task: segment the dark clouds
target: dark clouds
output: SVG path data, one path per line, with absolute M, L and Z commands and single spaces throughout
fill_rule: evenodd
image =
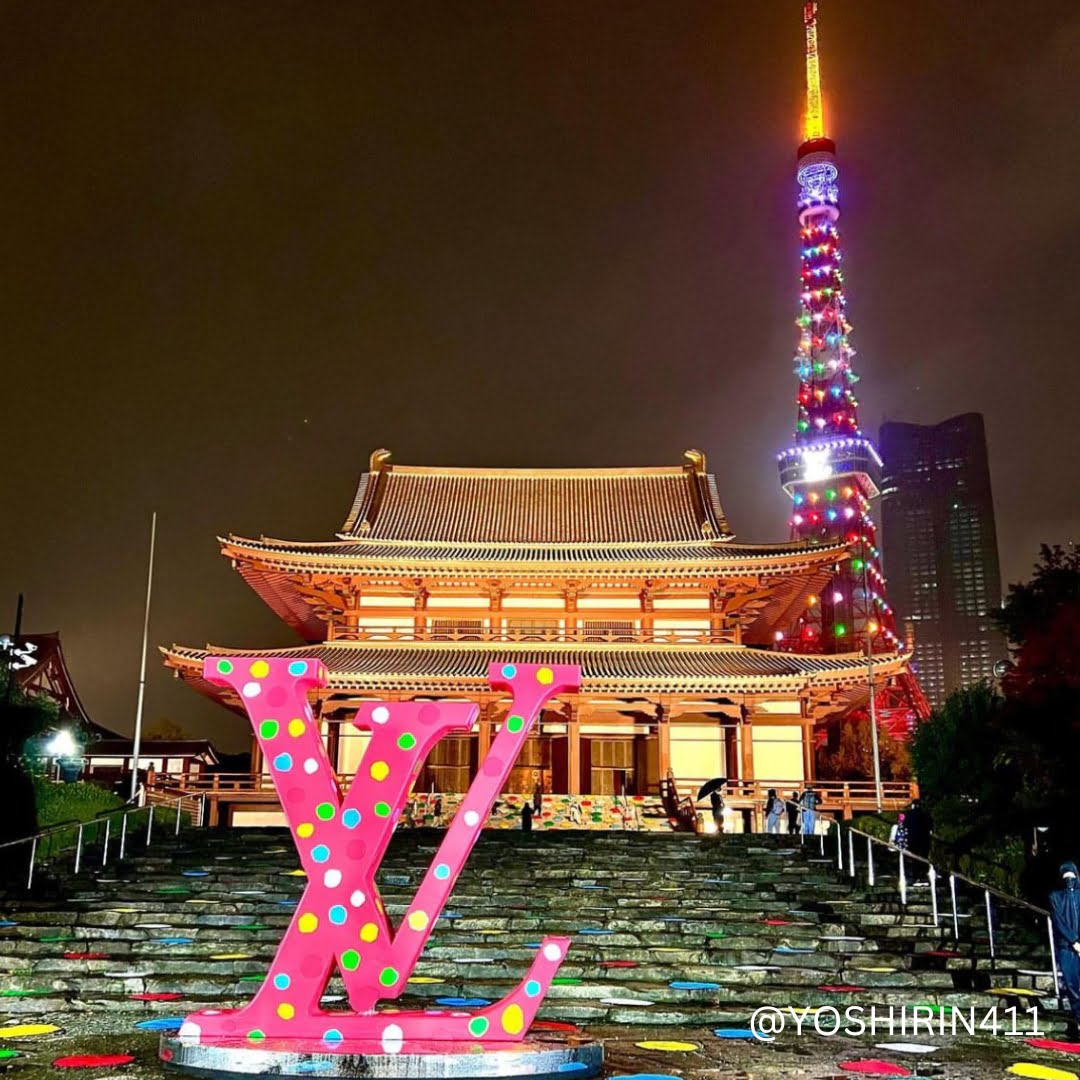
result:
M 674 463 L 690 444 L 707 449 L 731 522 L 744 540 L 782 537 L 786 515 L 772 458 L 794 423 L 792 356 L 796 262 L 792 201 L 802 73 L 799 3 L 410 3 L 54 4 L 33 0 L 0 6 L 0 203 L 6 244 L 0 282 L 1 418 L 6 447 L 0 558 L 0 600 L 26 590 L 28 629 L 61 629 L 78 684 L 98 719 L 125 729 L 133 716 L 149 509 L 161 513 L 155 641 L 279 645 L 291 639 L 215 552 L 219 532 L 325 538 L 339 525 L 370 448 L 387 444 L 401 462 L 561 465 Z M 976 408 L 987 415 L 1005 577 L 1023 576 L 1039 542 L 1080 535 L 1080 487 L 1074 478 L 1077 323 L 1080 15 L 1069 0 L 878 3 L 824 0 L 821 29 L 829 128 L 840 144 L 849 299 L 858 342 L 864 427 L 887 417 L 927 422 Z M 153 668 L 147 708 L 239 746 L 244 730 Z

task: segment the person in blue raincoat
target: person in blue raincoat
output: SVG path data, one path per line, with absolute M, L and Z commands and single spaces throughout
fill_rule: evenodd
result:
M 811 783 L 807 785 L 799 801 L 802 813 L 802 835 L 813 835 L 815 830 L 816 813 L 819 800 L 818 796 Z
M 1064 862 L 1060 868 L 1062 886 L 1049 894 L 1050 906 L 1058 968 L 1072 1015 L 1070 1034 L 1074 1037 L 1080 1016 L 1080 882 L 1075 862 Z

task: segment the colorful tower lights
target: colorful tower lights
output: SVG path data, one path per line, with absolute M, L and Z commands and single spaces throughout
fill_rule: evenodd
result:
M 780 647 L 817 652 L 864 650 L 869 639 L 871 649 L 892 649 L 898 645 L 892 608 L 887 603 L 869 500 L 878 494 L 877 478 L 882 463 L 873 444 L 859 429 L 851 322 L 847 320 L 841 240 L 837 225 L 840 215 L 836 144 L 826 136 L 817 39 L 817 2 L 804 4 L 807 89 L 804 138 L 797 155 L 798 211 L 800 251 L 798 342 L 794 365 L 799 384 L 794 445 L 778 456 L 782 487 L 792 500 L 790 525 L 793 538 L 816 543 L 846 543 L 858 552 L 819 596 L 815 596 Z

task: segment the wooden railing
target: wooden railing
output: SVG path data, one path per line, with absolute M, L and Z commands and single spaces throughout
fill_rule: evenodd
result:
M 349 627 L 334 625 L 331 639 L 338 642 L 448 642 L 547 643 L 713 644 L 733 644 L 737 642 L 736 630 L 696 626 L 624 627 L 583 626 L 579 623 L 576 627 L 562 627 L 545 624 L 531 626 L 487 627 L 464 624 L 457 627 Z

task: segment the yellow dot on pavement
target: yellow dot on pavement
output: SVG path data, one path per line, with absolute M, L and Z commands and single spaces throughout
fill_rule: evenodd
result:
M 699 1044 L 679 1041 L 655 1040 L 647 1040 L 634 1044 L 641 1048 L 649 1050 L 656 1050 L 670 1052 L 692 1052 L 700 1049 Z
M 1054 1068 L 1043 1065 L 1032 1063 L 1021 1062 L 1013 1065 L 1006 1070 L 1011 1074 L 1036 1080 L 1077 1080 L 1077 1074 L 1073 1072 Z
M 59 1030 L 57 1026 L 45 1024 L 26 1024 L 0 1028 L 0 1038 L 19 1038 L 50 1034 Z

